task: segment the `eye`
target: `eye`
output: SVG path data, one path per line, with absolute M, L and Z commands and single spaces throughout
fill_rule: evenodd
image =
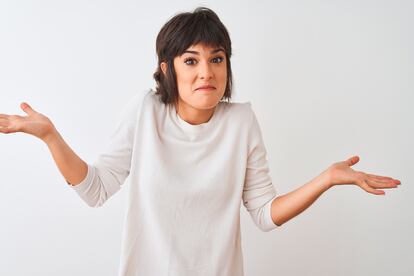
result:
M 214 61 L 218 61 L 213 63 L 221 63 L 224 59 L 224 58 L 220 56 L 218 57 L 213 58 L 213 61 L 216 60 Z
M 189 59 L 185 59 L 184 63 L 188 65 L 192 65 L 195 64 L 190 62 L 189 64 L 188 61 L 195 61 L 195 59 L 191 58 L 187 58 Z
M 184 60 L 184 63 L 188 65 L 195 65 L 195 64 L 197 61 L 193 58 L 188 58 Z M 212 59 L 213 64 L 214 63 L 219 63 L 223 62 L 224 58 L 221 56 L 219 56 Z

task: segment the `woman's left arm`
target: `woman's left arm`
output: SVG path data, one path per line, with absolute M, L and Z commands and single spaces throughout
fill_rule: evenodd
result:
M 402 182 L 390 177 L 375 175 L 353 170 L 351 167 L 359 161 L 359 156 L 353 156 L 347 160 L 335 163 L 319 175 L 307 183 L 295 190 L 284 195 L 279 196 L 274 199 L 271 206 L 271 216 L 273 221 L 276 225 L 280 226 L 306 209 L 324 192 L 330 188 L 336 185 L 352 184 L 357 185 L 368 192 L 377 195 L 384 195 L 386 192 L 376 189 L 395 188 Z

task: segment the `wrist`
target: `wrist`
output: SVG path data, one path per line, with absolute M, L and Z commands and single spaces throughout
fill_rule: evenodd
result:
M 58 131 L 54 128 L 53 129 L 53 130 L 49 132 L 43 137 L 42 138 L 43 142 L 49 145 L 51 143 L 57 139 L 58 139 L 59 135 Z
M 320 176 L 322 185 L 328 190 L 330 188 L 334 186 L 332 183 L 331 179 L 331 175 L 330 170 L 329 168 L 320 174 Z

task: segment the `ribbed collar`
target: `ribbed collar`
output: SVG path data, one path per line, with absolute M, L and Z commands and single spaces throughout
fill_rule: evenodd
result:
M 176 110 L 175 106 L 169 107 L 169 111 L 171 119 L 185 132 L 194 134 L 202 132 L 212 128 L 215 125 L 218 118 L 222 109 L 222 102 L 219 102 L 216 107 L 212 116 L 207 122 L 201 124 L 195 125 L 190 124 L 180 117 Z

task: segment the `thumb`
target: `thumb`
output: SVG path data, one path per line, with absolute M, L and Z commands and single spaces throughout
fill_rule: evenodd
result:
M 347 160 L 346 161 L 347 165 L 352 166 L 357 163 L 358 163 L 360 159 L 359 160 L 359 156 L 354 156 L 352 157 Z
M 25 102 L 22 102 L 20 106 L 23 111 L 29 115 L 33 114 L 34 112 L 35 114 L 35 110 L 33 110 L 31 106 Z

